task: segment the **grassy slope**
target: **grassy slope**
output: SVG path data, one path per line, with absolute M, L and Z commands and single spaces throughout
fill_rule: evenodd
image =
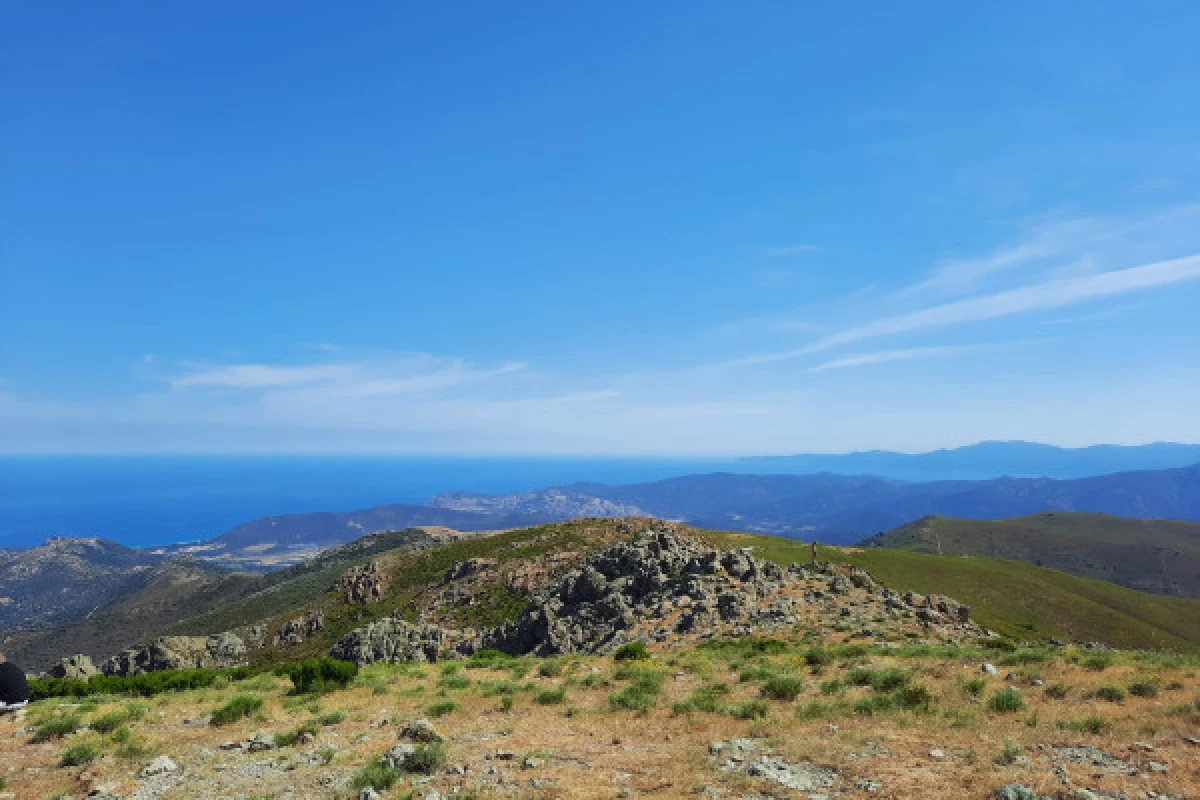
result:
M 1004 520 L 988 521 L 936 516 L 927 517 L 868 539 L 868 543 L 926 553 L 986 556 L 1014 559 L 1062 570 L 1085 577 L 1097 578 L 1140 590 L 1200 598 L 1200 524 L 1173 520 L 1133 519 L 1091 513 L 1049 512 Z
M 1159 649 L 1200 650 L 1200 601 L 1146 594 L 1103 582 L 1010 560 L 980 557 L 942 557 L 893 549 L 820 548 L 820 559 L 857 564 L 895 590 L 948 595 L 972 606 L 972 617 L 985 627 L 1022 639 L 1057 638 L 1082 641 L 1100 641 L 1114 646 Z M 781 563 L 809 560 L 808 544 L 781 539 L 740 533 L 706 532 L 711 541 L 728 546 L 754 546 L 762 556 Z

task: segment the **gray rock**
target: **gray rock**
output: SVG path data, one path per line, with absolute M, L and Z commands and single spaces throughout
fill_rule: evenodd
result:
M 168 756 L 164 755 L 157 757 L 144 766 L 139 772 L 139 776 L 144 778 L 173 773 L 177 772 L 179 768 L 175 761 Z
M 990 675 L 997 675 L 998 671 L 996 667 L 990 663 L 985 662 L 981 665 L 980 670 L 981 674 Z
M 84 654 L 77 654 L 62 659 L 49 670 L 49 676 L 56 678 L 86 680 L 95 675 L 100 674 L 100 669 L 96 667 L 91 658 Z
M 992 797 L 996 800 L 1044 800 L 1043 796 L 1037 793 L 1021 784 L 1015 783 L 1010 783 L 998 788 L 993 792 Z
M 400 771 L 405 771 L 406 767 L 416 751 L 416 745 L 409 743 L 401 743 L 394 746 L 384 753 L 379 762 L 384 766 L 392 768 Z

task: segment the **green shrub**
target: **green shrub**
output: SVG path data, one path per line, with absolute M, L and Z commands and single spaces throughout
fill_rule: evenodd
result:
M 1055 683 L 1046 686 L 1043 692 L 1045 696 L 1051 699 L 1061 700 L 1066 698 L 1070 691 L 1069 687 L 1061 683 Z
M 370 788 L 381 792 L 386 791 L 395 785 L 399 779 L 399 773 L 394 769 L 379 762 L 375 762 L 366 765 L 356 774 L 352 782 L 353 787 L 357 789 Z
M 997 712 L 1008 713 L 1020 711 L 1024 707 L 1024 703 L 1023 699 L 1018 691 L 1012 688 L 1007 688 L 993 694 L 990 698 L 988 704 L 990 709 Z
M 546 660 L 540 664 L 537 671 L 540 677 L 556 677 L 562 674 L 563 670 L 562 662 L 556 660 Z
M 50 717 L 35 724 L 32 729 L 30 741 L 34 743 L 40 743 L 54 739 L 58 739 L 73 733 L 81 727 L 83 722 L 81 714 L 75 713 L 67 713 Z
M 652 708 L 655 703 L 655 695 L 635 686 L 629 686 L 610 695 L 608 699 L 609 708 L 614 711 L 625 710 L 644 712 Z
M 819 701 L 810 701 L 809 703 L 796 707 L 796 718 L 801 719 L 809 720 L 816 719 L 822 719 L 835 716 L 838 706 L 832 703 Z
M 1091 715 L 1077 720 L 1058 721 L 1057 725 L 1060 729 L 1099 735 L 1108 731 L 1112 725 L 1100 715 Z
M 359 670 L 357 664 L 326 657 L 280 666 L 276 671 L 277 675 L 288 677 L 292 680 L 295 694 L 321 693 L 346 688 L 358 674 Z
M 881 692 L 892 691 L 907 686 L 911 679 L 911 675 L 907 671 L 896 668 L 876 672 L 872 677 L 870 684 L 873 690 Z
M 770 709 L 767 703 L 757 700 L 752 700 L 732 705 L 723 710 L 728 714 L 736 718 L 746 720 L 767 718 Z
M 1128 689 L 1129 693 L 1135 697 L 1148 698 L 1152 698 L 1158 696 L 1158 688 L 1157 683 L 1146 681 L 1144 682 L 1136 682 L 1130 685 Z
M 922 686 L 906 686 L 896 691 L 894 696 L 897 707 L 912 710 L 927 711 L 932 707 L 933 697 L 930 691 Z
M 405 763 L 405 772 L 433 775 L 446 764 L 446 755 L 444 745 L 438 741 L 426 744 L 417 744 L 415 750 L 408 758 Z
M 739 679 L 741 682 L 764 681 L 769 679 L 775 675 L 775 671 L 768 667 L 760 665 L 748 665 L 742 667 L 739 671 Z
M 1018 648 L 1017 644 L 1010 639 L 997 637 L 986 639 L 980 643 L 984 649 L 999 652 L 1015 652 Z
M 552 705 L 564 703 L 566 691 L 565 687 L 558 687 L 556 688 L 542 690 L 535 694 L 534 699 L 535 703 L 542 705 Z
M 1030 649 L 1019 649 L 1012 653 L 1000 659 L 999 663 L 1003 665 L 1010 666 L 1025 665 L 1037 663 L 1044 663 L 1052 660 L 1051 654 L 1047 651 L 1043 649 Z
M 717 712 L 720 708 L 721 699 L 729 693 L 729 687 L 723 683 L 710 683 L 693 690 L 688 699 L 674 705 L 673 710 L 677 713 L 686 713 L 694 711 L 701 711 L 711 713 Z
M 855 667 L 847 673 L 845 679 L 848 684 L 859 686 L 869 686 L 872 682 L 876 671 L 868 667 Z
M 439 717 L 447 715 L 458 710 L 460 706 L 455 702 L 450 700 L 447 700 L 434 703 L 426 707 L 426 715 L 433 717 Z
M 210 723 L 215 726 L 221 726 L 233 723 L 258 713 L 262 710 L 264 703 L 260 696 L 252 694 L 238 694 L 231 698 L 228 702 L 214 710 L 211 715 Z
M 1006 737 L 1004 740 L 1002 750 L 1000 755 L 997 759 L 997 763 L 1003 765 L 1008 765 L 1014 763 L 1018 757 L 1023 754 L 1024 749 L 1019 743 L 1012 739 Z
M 506 694 L 501 697 L 500 711 L 511 711 L 514 706 L 514 697 L 510 694 Z
M 963 692 L 972 697 L 978 697 L 982 695 L 988 684 L 987 679 L 980 677 L 966 679 L 962 681 L 960 685 Z
M 508 667 L 517 659 L 513 656 L 495 649 L 484 649 L 474 654 L 465 661 L 465 666 L 469 669 L 503 669 Z
M 445 674 L 440 677 L 436 685 L 442 689 L 458 691 L 467 689 L 471 686 L 472 680 L 464 675 L 456 674 Z
M 887 695 L 870 695 L 872 696 L 861 697 L 854 701 L 852 709 L 855 714 L 872 715 L 886 711 L 892 708 L 893 703 L 891 697 Z
M 821 682 L 820 687 L 819 687 L 822 694 L 829 696 L 830 695 L 836 695 L 842 692 L 844 688 L 841 680 L 835 678 Z
M 183 670 L 162 670 L 132 676 L 96 675 L 86 680 L 61 678 L 38 678 L 29 681 L 30 699 L 34 701 L 58 697 L 84 698 L 96 695 L 131 696 L 149 697 L 165 692 L 209 688 L 219 680 L 243 680 L 251 675 L 247 668 L 238 668 L 230 670 L 197 669 Z
M 645 644 L 640 641 L 633 641 L 625 644 L 618 648 L 614 654 L 614 660 L 619 662 L 648 660 L 651 656 Z
M 314 722 L 308 722 L 290 731 L 275 734 L 273 738 L 276 747 L 288 747 L 294 745 L 299 738 L 304 734 L 315 735 L 318 731 L 318 725 Z
M 90 763 L 99 756 L 99 748 L 92 741 L 79 741 L 69 746 L 64 752 L 61 758 L 61 765 L 65 767 L 80 766 Z
M 1113 655 L 1106 653 L 1098 653 L 1089 656 L 1082 661 L 1083 668 L 1093 671 L 1103 671 L 1113 664 Z
M 761 688 L 761 694 L 765 697 L 776 700 L 793 701 L 799 695 L 803 688 L 803 681 L 795 676 L 783 674 L 770 675 Z
M 122 709 L 107 712 L 94 718 L 88 725 L 91 729 L 100 733 L 110 733 L 122 726 L 129 720 L 129 714 L 127 710 Z
M 347 715 L 345 711 L 338 709 L 322 714 L 316 719 L 319 725 L 328 727 L 339 724 L 345 720 Z
M 1121 688 L 1113 686 L 1102 686 L 1095 690 L 1094 695 L 1096 698 L 1115 703 L 1122 702 L 1125 698 L 1125 692 Z
M 819 646 L 815 646 L 808 649 L 804 654 L 805 663 L 810 666 L 826 666 L 833 662 L 833 656 L 830 652 Z

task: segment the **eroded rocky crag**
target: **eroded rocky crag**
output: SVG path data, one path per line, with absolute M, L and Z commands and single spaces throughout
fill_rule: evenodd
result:
M 348 633 L 330 651 L 334 657 L 361 663 L 435 660 L 468 656 L 486 648 L 517 655 L 608 652 L 633 639 L 679 646 L 686 641 L 806 626 L 824 630 L 845 630 L 870 640 L 894 633 L 948 642 L 981 636 L 985 632 L 970 621 L 968 608 L 948 598 L 892 593 L 859 568 L 820 564 L 793 564 L 786 568 L 755 557 L 750 550 L 722 551 L 668 523 L 595 554 L 545 588 L 535 591 L 529 608 L 517 620 L 482 630 L 461 630 L 389 618 Z M 466 591 L 459 583 L 488 568 L 486 564 L 455 564 L 442 579 L 451 593 Z

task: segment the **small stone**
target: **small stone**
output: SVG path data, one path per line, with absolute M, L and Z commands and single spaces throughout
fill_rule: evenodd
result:
M 139 773 L 140 777 L 150 777 L 177 772 L 179 768 L 175 761 L 168 756 L 164 755 L 156 758 L 144 766 Z
M 984 662 L 980 668 L 980 673 L 987 675 L 995 675 L 999 673 L 996 667 L 990 663 Z
M 1156 750 L 1152 744 L 1144 742 L 1134 742 L 1134 747 L 1148 752 Z
M 359 793 L 358 800 L 381 800 L 381 795 L 376 790 L 370 787 L 365 787 Z
M 495 757 L 497 760 L 510 761 L 516 758 L 515 752 L 506 750 L 496 751 Z
M 1032 790 L 1020 784 L 1013 783 L 1002 786 L 995 790 L 992 796 L 996 800 L 1042 800 L 1041 796 Z
M 935 748 L 936 749 L 931 749 L 928 753 L 929 758 L 936 760 L 940 760 L 945 758 L 945 754 L 943 750 Z
M 536 769 L 545 766 L 545 759 L 529 756 L 524 759 L 523 763 L 523 767 L 527 769 Z

